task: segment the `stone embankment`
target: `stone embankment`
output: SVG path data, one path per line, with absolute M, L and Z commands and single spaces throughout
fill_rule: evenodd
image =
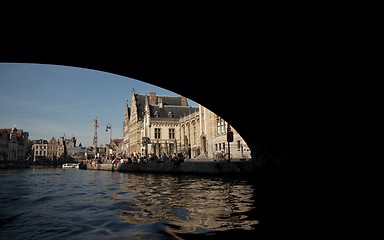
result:
M 4 161 L 0 161 L 0 169 L 10 169 L 25 168 L 29 168 L 30 166 L 30 162 L 28 161 L 10 161 L 2 160 Z
M 94 170 L 115 171 L 126 172 L 140 172 L 163 173 L 178 173 L 191 174 L 214 175 L 247 175 L 255 173 L 254 166 L 252 160 L 242 161 L 235 160 L 227 161 L 212 161 L 190 160 L 185 161 L 177 163 L 173 162 L 161 162 L 157 163 L 153 162 L 145 163 L 122 163 L 114 164 L 110 163 L 96 164 L 97 163 L 89 164 L 81 164 L 79 168 L 81 169 Z

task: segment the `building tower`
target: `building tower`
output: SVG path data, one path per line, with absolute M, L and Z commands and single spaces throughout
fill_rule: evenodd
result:
M 94 133 L 93 144 L 95 155 L 96 157 L 98 143 L 97 136 L 97 128 L 99 127 L 97 122 L 97 118 L 96 116 L 93 123 L 94 129 Z

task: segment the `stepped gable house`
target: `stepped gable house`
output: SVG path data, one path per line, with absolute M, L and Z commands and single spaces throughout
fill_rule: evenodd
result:
M 15 126 L 12 128 L 8 128 L 0 129 L 0 161 L 8 160 L 9 161 L 23 161 L 27 159 L 26 155 L 29 135 L 29 132 L 25 132 L 21 129 L 18 130 Z

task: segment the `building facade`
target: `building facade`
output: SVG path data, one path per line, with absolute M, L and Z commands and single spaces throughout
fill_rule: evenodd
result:
M 109 144 L 106 144 L 106 156 L 108 159 L 114 156 L 121 156 L 122 150 L 123 139 L 111 139 Z
M 122 153 L 126 156 L 133 154 L 138 154 L 141 156 L 151 154 L 155 154 L 159 156 L 164 153 L 169 155 L 185 151 L 185 140 L 180 130 L 181 118 L 194 113 L 198 112 L 198 108 L 188 106 L 187 98 L 178 96 L 157 96 L 156 92 L 152 92 L 148 95 L 138 94 L 132 88 L 131 97 L 131 104 L 130 108 L 127 101 L 125 109 L 125 116 L 123 124 L 123 136 Z
M 220 157 L 217 155 L 229 154 L 231 159 L 251 159 L 251 153 L 249 148 L 247 144 L 244 140 L 233 127 L 229 124 L 222 118 L 213 112 L 206 108 L 200 105 L 199 108 L 200 118 L 202 119 L 201 124 L 201 138 L 202 146 L 206 151 L 206 156 L 211 159 L 216 159 Z M 228 138 L 227 136 L 228 132 L 232 132 L 232 142 L 228 142 Z
M 136 94 L 132 88 L 131 97 L 131 106 L 126 102 L 123 125 L 122 156 L 128 156 L 134 154 L 141 156 L 151 154 L 159 156 L 163 154 L 170 155 L 181 153 L 188 159 L 217 159 L 219 154 L 223 155 L 227 153 L 234 159 L 247 159 L 251 158 L 250 152 L 248 146 L 238 133 L 223 119 L 208 109 L 200 105 L 196 107 L 189 106 L 186 97 L 179 97 L 157 96 L 155 92 L 152 92 L 148 95 Z M 232 132 L 233 136 L 231 142 L 228 142 L 227 133 Z
M 27 159 L 27 149 L 29 134 L 28 132 L 24 132 L 21 128 L 19 131 L 16 127 L 10 128 L 0 129 L 0 160 L 5 161 L 3 160 L 14 161 L 23 161 Z
M 33 157 L 33 161 L 42 160 L 46 160 L 48 155 L 48 142 L 47 140 L 39 139 L 40 140 L 35 140 L 33 141 L 34 143 L 32 147 Z
M 58 159 L 59 157 L 58 155 L 59 141 L 52 137 L 48 144 L 47 158 L 53 160 L 53 161 Z
M 76 147 L 76 138 L 74 137 L 67 139 L 64 137 L 60 137 L 57 141 L 53 136 L 49 141 L 41 139 L 32 141 L 34 142 L 33 147 L 32 145 L 33 159 L 34 161 L 39 160 L 47 160 L 54 161 L 65 157 L 66 156 L 69 149 L 75 149 Z

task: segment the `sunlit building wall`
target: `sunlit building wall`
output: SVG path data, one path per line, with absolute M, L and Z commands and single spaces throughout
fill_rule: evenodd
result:
M 199 111 L 202 119 L 201 124 L 201 136 L 203 140 L 202 142 L 206 142 L 206 144 L 202 143 L 202 144 L 206 149 L 208 157 L 212 159 L 217 159 L 218 153 L 229 153 L 232 159 L 251 159 L 250 149 L 244 140 L 233 127 L 228 124 L 225 120 L 213 112 L 201 105 L 200 106 Z M 228 131 L 233 131 L 233 141 L 229 143 L 229 148 L 228 146 L 227 135 Z
M 149 95 L 137 94 L 132 89 L 131 102 L 131 108 L 126 103 L 123 131 L 123 137 L 122 152 L 127 156 L 135 152 L 140 155 L 147 154 L 155 154 L 159 156 L 164 153 L 167 155 L 182 153 L 187 159 L 216 159 L 219 153 L 226 154 L 230 148 L 229 153 L 232 159 L 247 159 L 251 158 L 249 148 L 245 142 L 235 129 L 219 116 L 203 106 L 195 107 L 188 106 L 186 97 L 179 97 L 157 96 L 155 92 L 151 92 Z M 228 130 L 233 132 L 233 141 L 228 144 L 227 137 Z
M 34 143 L 32 147 L 33 153 L 33 159 L 34 161 L 38 160 L 42 160 L 47 158 L 48 150 L 48 141 L 46 140 L 40 139 L 38 140 L 34 140 Z
M 141 155 L 146 154 L 155 154 L 159 156 L 164 153 L 168 155 L 181 152 L 188 154 L 188 150 L 189 144 L 193 138 L 190 131 L 190 127 L 197 124 L 190 122 L 185 119 L 184 123 L 186 128 L 182 132 L 180 127 L 181 123 L 180 119 L 194 113 L 198 113 L 198 108 L 189 106 L 186 98 L 177 96 L 157 96 L 155 92 L 151 92 L 147 95 L 139 94 L 135 93 L 133 88 L 131 96 L 131 107 L 126 106 L 125 111 L 125 115 L 123 135 L 123 151 L 130 155 L 135 152 Z

